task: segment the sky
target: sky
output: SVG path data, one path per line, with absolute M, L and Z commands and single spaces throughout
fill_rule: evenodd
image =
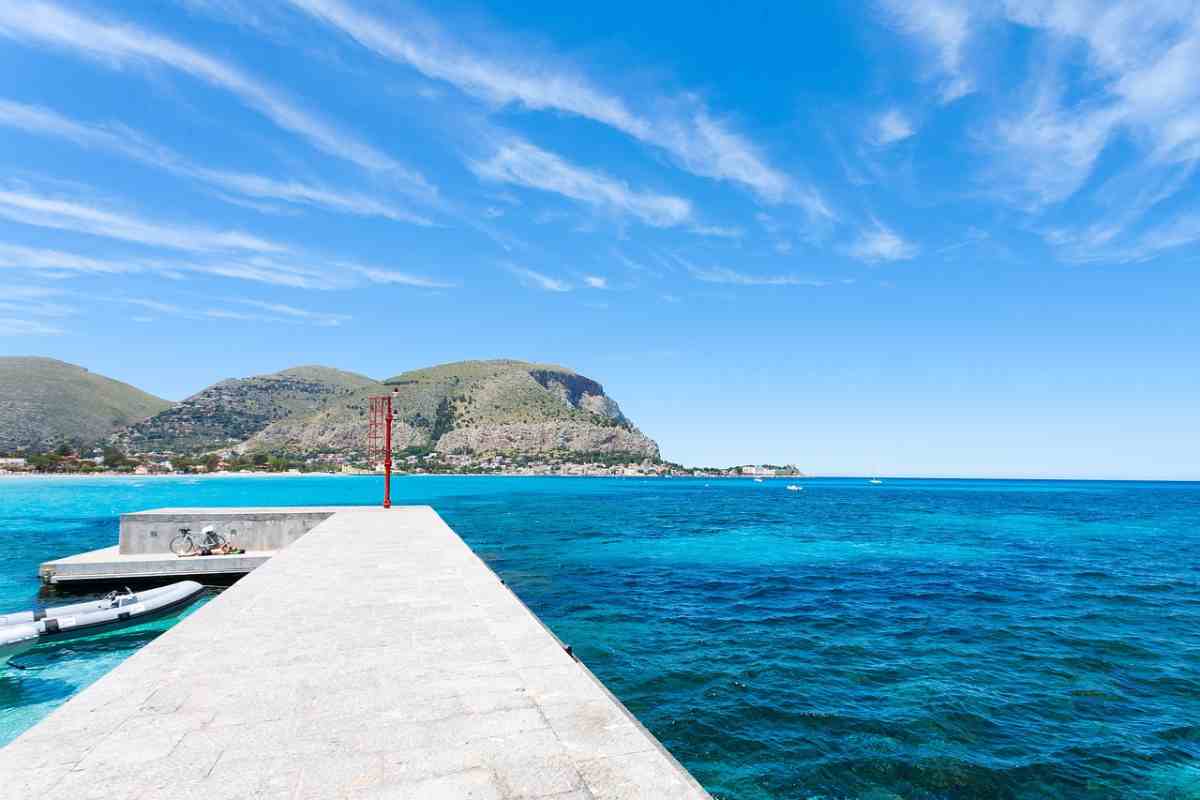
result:
M 383 378 L 420 366 L 462 359 L 507 357 L 561 363 L 599 381 L 670 459 L 688 464 L 793 463 L 815 474 L 1200 478 L 1200 79 L 1200 5 L 1195 2 L 818 2 L 786 4 L 602 3 L 581 7 L 548 2 L 404 4 L 366 0 L 178 0 L 138 4 L 34 1 L 0 4 L 0 355 L 43 355 L 69 361 L 175 400 L 224 379 L 319 363 Z

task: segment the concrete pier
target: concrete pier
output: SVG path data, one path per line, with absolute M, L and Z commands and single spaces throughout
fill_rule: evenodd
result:
M 0 751 L 0 798 L 237 798 L 588 799 L 700 800 L 710 797 L 689 775 L 429 507 L 339 510 L 228 590 L 139 652 Z
M 95 550 L 42 563 L 38 574 L 46 584 L 138 582 L 156 578 L 208 580 L 243 575 L 260 566 L 279 550 L 289 545 L 343 507 L 313 507 L 287 509 L 269 508 L 167 508 L 121 515 L 117 546 Z M 170 551 L 170 541 L 186 526 L 199 541 L 203 527 L 211 526 L 231 544 L 246 550 L 246 554 L 179 558 Z

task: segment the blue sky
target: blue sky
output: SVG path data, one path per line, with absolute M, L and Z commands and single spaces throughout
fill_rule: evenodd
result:
M 604 3 L 578 11 L 558 3 L 401 5 L 360 0 L 181 0 L 151 4 L 24 2 L 0 7 L 0 353 L 57 356 L 177 400 L 217 380 L 317 362 L 380 376 L 459 358 L 512 357 L 563 363 L 599 380 L 670 458 L 688 463 L 793 462 L 820 473 L 1199 478 L 1200 182 L 1200 5 L 1188 2 L 809 3 L 774 6 Z

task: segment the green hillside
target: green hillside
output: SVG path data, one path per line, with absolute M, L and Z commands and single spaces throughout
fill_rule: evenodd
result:
M 86 445 L 99 442 L 117 430 L 170 408 L 171 403 L 118 381 L 91 372 L 81 367 L 54 359 L 35 357 L 0 357 L 0 451 L 26 450 L 33 451 L 49 450 L 61 444 Z
M 630 453 L 638 457 L 658 458 L 657 445 L 633 426 L 598 383 L 562 366 L 507 360 L 455 362 L 406 372 L 335 400 L 311 416 L 294 416 L 272 423 L 248 442 L 248 448 L 296 453 L 360 450 L 367 434 L 367 396 L 395 389 L 396 435 L 397 449 L 414 448 L 434 449 L 444 453 L 507 453 L 589 452 Z
M 382 391 L 381 385 L 367 377 L 322 366 L 301 366 L 266 375 L 220 381 L 159 414 L 121 431 L 119 441 L 125 449 L 135 452 L 163 451 L 181 453 L 197 453 L 236 446 L 275 422 L 291 418 L 307 418 L 339 400 Z

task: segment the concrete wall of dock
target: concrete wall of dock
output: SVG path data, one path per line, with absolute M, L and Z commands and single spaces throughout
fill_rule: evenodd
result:
M 194 539 L 198 542 L 202 539 L 202 530 L 210 525 L 233 546 L 254 551 L 274 551 L 282 549 L 295 541 L 331 516 L 332 510 L 316 510 L 309 512 L 259 510 L 234 514 L 221 509 L 170 509 L 121 515 L 118 552 L 122 555 L 170 554 L 170 541 L 180 533 L 181 528 L 189 528 Z

